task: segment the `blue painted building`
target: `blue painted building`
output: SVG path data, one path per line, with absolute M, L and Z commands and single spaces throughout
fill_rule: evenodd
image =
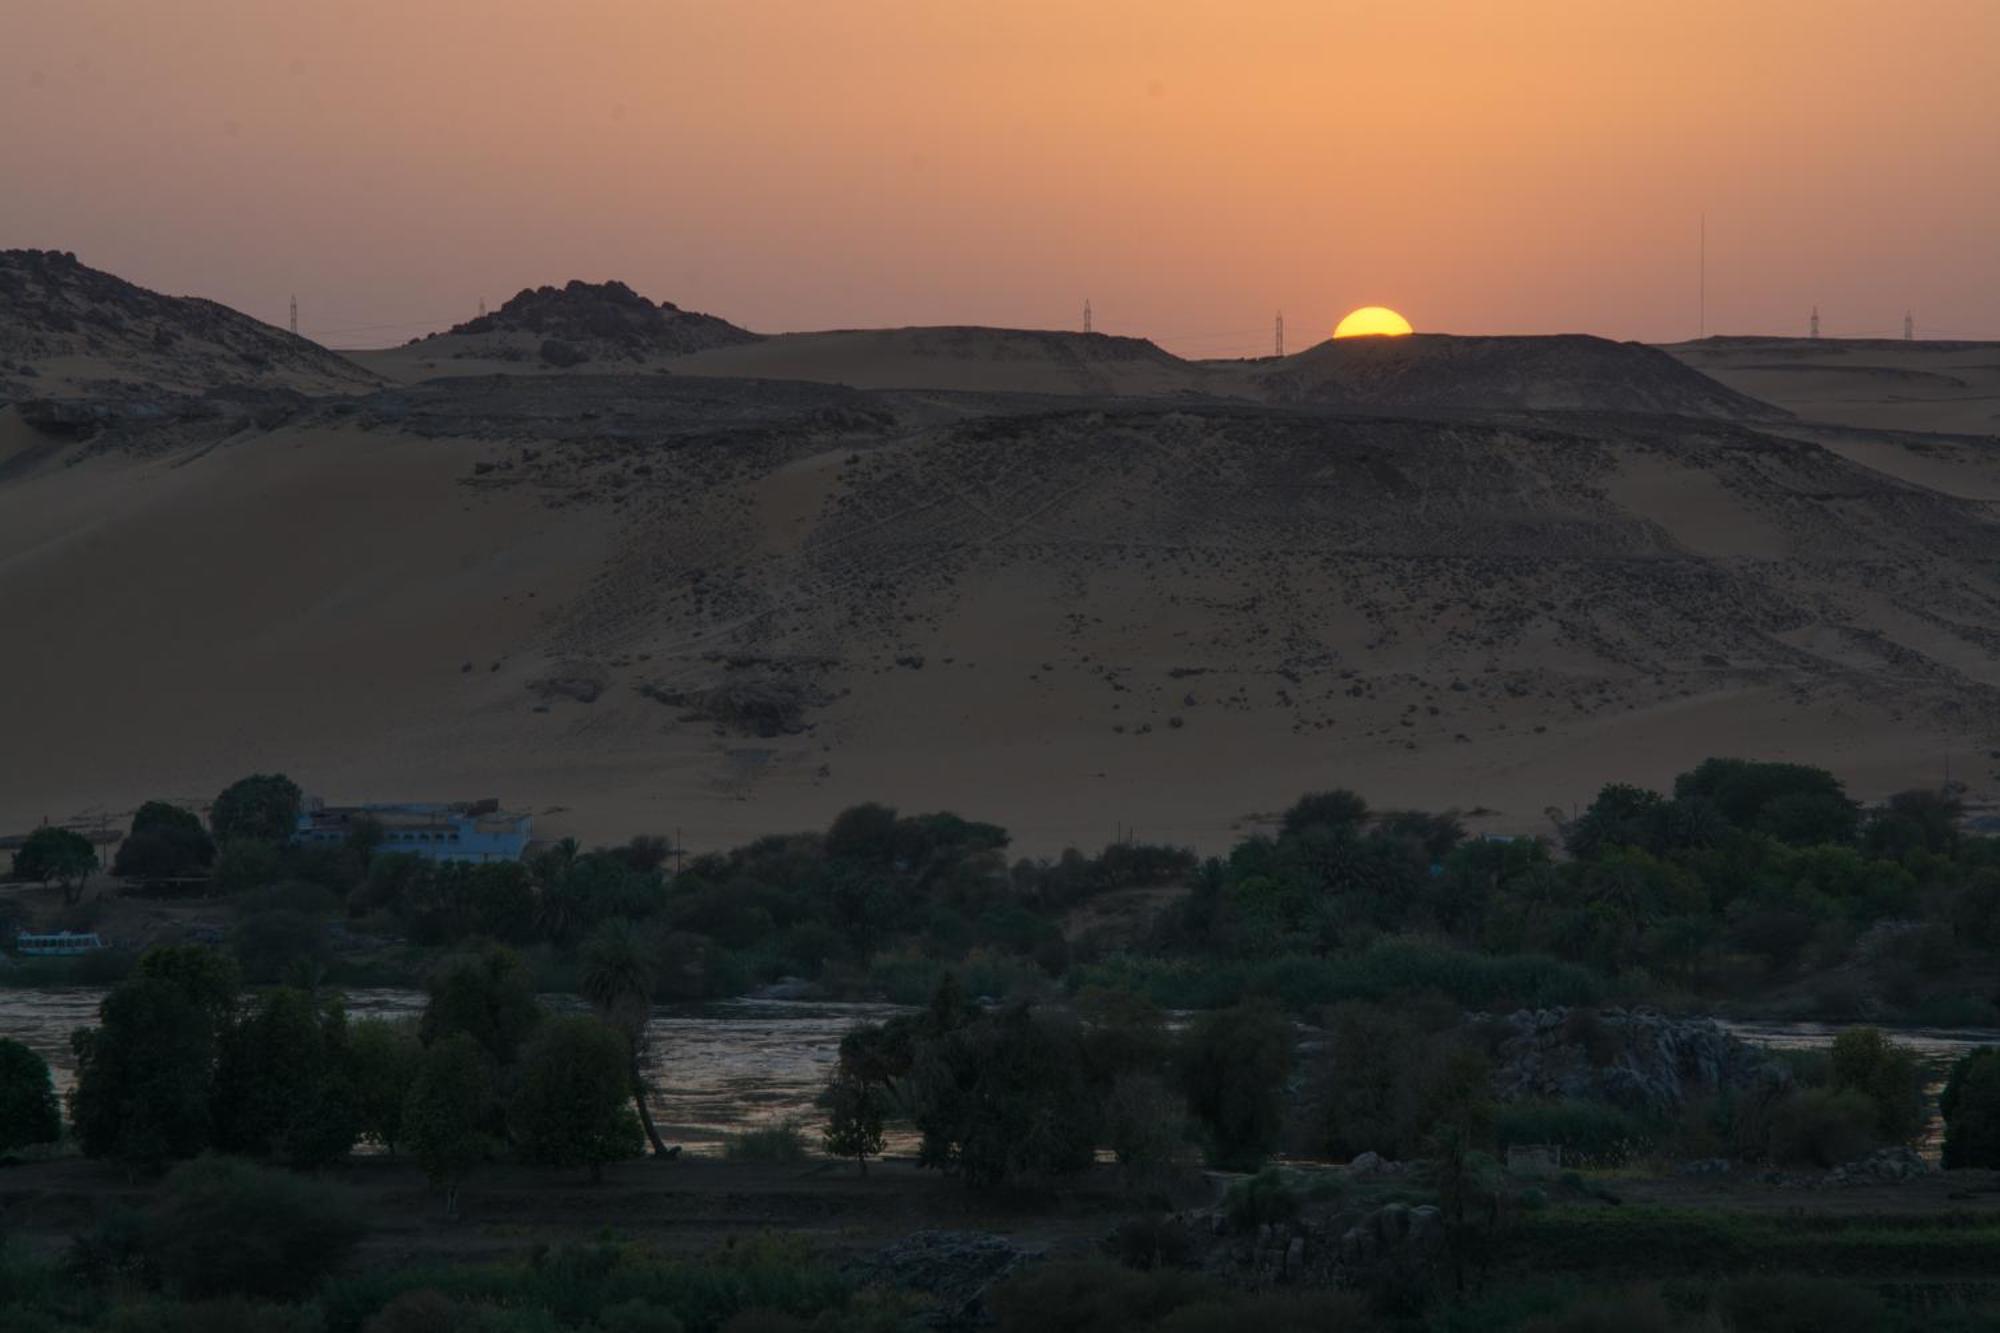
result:
M 298 818 L 297 843 L 346 843 L 358 826 L 372 822 L 383 832 L 378 852 L 414 854 L 438 861 L 501 862 L 521 860 L 531 839 L 531 815 L 501 811 L 496 800 L 459 803 L 407 803 L 328 806 L 313 798 Z

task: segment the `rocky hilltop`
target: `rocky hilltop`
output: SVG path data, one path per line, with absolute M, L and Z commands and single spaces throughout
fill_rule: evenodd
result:
M 219 389 L 279 390 L 317 394 L 352 392 L 373 387 L 377 378 L 333 351 L 209 300 L 162 295 L 81 263 L 74 254 L 54 251 L 0 250 L 0 402 L 122 396 L 134 389 L 152 393 L 200 394 Z
M 653 302 L 617 280 L 593 284 L 574 279 L 560 288 L 551 286 L 524 289 L 496 310 L 414 344 L 443 343 L 446 356 L 533 360 L 558 368 L 589 363 L 636 361 L 655 356 L 671 356 L 758 341 L 759 336 L 718 317 L 684 310 L 668 302 Z

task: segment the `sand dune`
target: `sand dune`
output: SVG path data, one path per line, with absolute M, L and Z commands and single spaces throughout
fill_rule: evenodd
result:
M 961 810 L 1010 825 L 1030 853 L 1104 840 L 1116 826 L 1214 848 L 1306 788 L 1351 784 L 1380 802 L 1478 809 L 1477 826 L 1529 832 L 1609 779 L 1656 783 L 1710 753 L 1789 757 L 1832 765 L 1866 795 L 1953 775 L 1987 786 L 2000 745 L 2000 577 L 1991 564 L 2000 474 L 1987 443 L 1782 415 L 1652 350 L 1591 339 L 1416 339 L 1321 346 L 1282 361 L 1190 364 L 1136 339 L 981 329 L 914 329 L 734 338 L 692 353 L 665 345 L 714 327 L 616 298 L 630 325 L 596 324 L 588 360 L 543 371 L 422 376 L 424 356 L 576 327 L 559 307 L 545 329 L 484 329 L 404 350 L 393 388 L 357 385 L 230 414 L 88 416 L 100 399 L 74 382 L 76 427 L 0 407 L 0 623 L 14 627 L 0 725 L 21 762 L 0 767 L 0 828 L 212 792 L 243 772 L 280 767 L 331 799 L 502 796 L 538 811 L 543 831 L 604 840 L 679 827 L 694 848 L 812 824 L 861 799 Z
M 1990 531 L 1980 505 L 1891 482 L 1822 448 L 1727 426 L 1592 420 L 1527 431 L 1505 424 L 1356 421 L 1219 405 L 970 416 L 939 412 L 930 397 L 675 378 L 447 381 L 404 392 L 401 415 L 305 422 L 193 456 L 52 458 L 0 488 L 0 618 L 70 626 L 23 664 L 7 730 L 38 762 L 0 774 L 0 821 L 212 790 L 238 771 L 280 766 L 331 797 L 503 794 L 590 838 L 682 826 L 695 846 L 816 822 L 862 797 L 980 812 L 1017 828 L 1028 851 L 1102 838 L 1116 821 L 1210 846 L 1305 787 L 1349 782 L 1386 801 L 1488 808 L 1487 826 L 1529 830 L 1609 776 L 1656 782 L 1708 752 L 1754 752 L 1832 763 L 1869 791 L 1916 781 L 1995 744 L 1994 578 L 1969 552 Z

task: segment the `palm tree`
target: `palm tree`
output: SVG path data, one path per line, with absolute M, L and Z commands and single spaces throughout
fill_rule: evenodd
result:
M 635 1107 L 655 1156 L 668 1155 L 647 1107 L 639 1060 L 649 1019 L 655 979 L 655 967 L 639 932 L 628 919 L 616 918 L 604 922 L 583 947 L 579 990 L 600 1017 L 618 1028 L 627 1037 L 630 1085 Z

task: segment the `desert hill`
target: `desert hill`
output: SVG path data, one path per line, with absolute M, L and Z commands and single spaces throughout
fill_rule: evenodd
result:
M 206 299 L 164 296 L 80 263 L 73 254 L 53 251 L 0 250 L 0 402 L 128 395 L 131 390 L 196 395 L 219 389 L 279 390 L 315 394 L 350 392 L 374 386 L 376 377 L 328 349 Z
M 1687 365 L 1736 390 L 1782 406 L 1802 418 L 1869 429 L 2000 436 L 2000 343 L 1982 342 L 1714 337 L 1665 349 Z
M 1267 400 L 1368 408 L 1571 410 L 1619 411 L 1741 419 L 1781 416 L 1769 404 L 1725 386 L 1652 347 L 1586 336 L 1498 337 L 1418 334 L 1406 337 L 1329 340 L 1250 375 Z
M 397 379 L 420 379 L 432 374 L 507 373 L 573 369 L 634 368 L 710 348 L 757 342 L 759 336 L 715 316 L 683 310 L 669 302 L 656 303 L 617 281 L 591 283 L 573 279 L 563 286 L 524 289 L 496 310 L 388 352 L 362 353 L 359 358 Z
M 1116 822 L 1210 846 L 1303 788 L 1346 782 L 1384 801 L 1481 808 L 1483 826 L 1528 832 L 1609 775 L 1656 782 L 1710 752 L 1752 752 L 1829 762 L 1868 792 L 1904 785 L 2000 744 L 2000 576 L 1991 565 L 1993 507 L 1904 482 L 1816 445 L 1726 421 L 1584 413 L 1375 417 L 1217 401 L 1069 400 L 640 374 L 450 378 L 323 405 L 271 431 L 196 450 L 42 458 L 0 484 L 0 619 L 77 628 L 16 659 L 8 734 L 40 758 L 0 775 L 0 823 L 209 790 L 237 772 L 280 766 L 335 798 L 500 792 L 544 811 L 546 827 L 605 838 L 678 823 L 699 846 L 817 822 L 862 796 L 980 813 L 1015 826 L 1029 852 L 1102 839 Z M 141 690 L 124 655 L 103 653 L 84 621 L 146 646 Z
M 123 415 L 74 431 L 30 401 L 0 408 L 0 624 L 34 627 L 33 650 L 12 652 L 0 728 L 35 763 L 0 767 L 0 828 L 212 792 L 240 773 L 281 768 L 336 800 L 501 795 L 541 812 L 543 831 L 601 840 L 681 826 L 697 848 L 822 822 L 856 799 L 955 809 L 1008 823 L 1029 853 L 1102 841 L 1117 825 L 1214 848 L 1307 788 L 1350 784 L 1382 803 L 1472 809 L 1476 826 L 1524 833 L 1610 778 L 1657 783 L 1711 753 L 1790 757 L 1831 765 L 1867 796 L 1953 774 L 1983 786 L 2000 745 L 2000 468 L 1989 440 L 1879 430 L 1785 415 L 1650 349 L 1592 339 L 1411 339 L 1326 344 L 1281 361 L 1187 363 L 1140 339 L 962 327 L 783 335 L 671 354 L 597 324 L 617 353 L 547 374 L 486 356 L 426 361 L 454 340 L 598 336 L 571 320 L 604 293 L 564 289 L 477 331 L 417 343 L 387 386 L 284 392 L 269 411 Z M 617 291 L 604 298 L 643 330 L 695 318 Z
M 755 345 L 721 348 L 691 356 L 675 366 L 676 373 L 836 383 L 859 388 L 949 390 L 1100 396 L 1158 396 L 1189 393 L 1240 393 L 1231 376 L 1179 358 L 1144 339 L 1098 334 L 959 326 L 837 331 L 776 335 Z

